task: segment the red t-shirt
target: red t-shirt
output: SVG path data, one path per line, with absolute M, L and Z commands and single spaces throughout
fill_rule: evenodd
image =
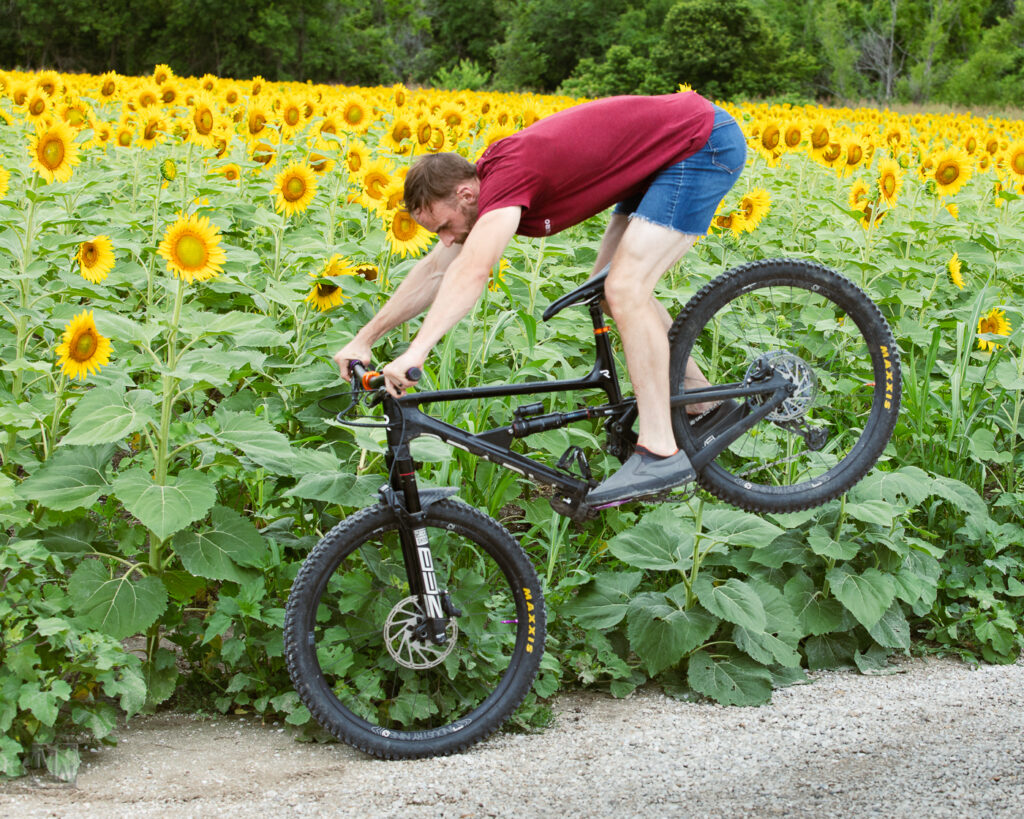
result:
M 657 172 L 697 152 L 705 145 L 713 126 L 714 108 L 710 102 L 693 92 L 651 97 L 624 96 L 602 99 L 565 109 L 489 146 L 476 165 L 480 183 L 478 214 L 506 206 L 521 206 L 523 210 L 517 233 L 528 236 L 547 236 L 574 225 L 645 189 Z

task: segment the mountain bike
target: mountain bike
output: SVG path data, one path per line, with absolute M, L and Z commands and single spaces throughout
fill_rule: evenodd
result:
M 552 488 L 551 503 L 558 512 L 580 520 L 594 514 L 585 499 L 595 481 L 584 450 L 571 445 L 554 465 L 511 448 L 519 439 L 574 423 L 602 419 L 609 453 L 625 461 L 635 444 L 636 401 L 622 393 L 601 305 L 605 271 L 548 306 L 544 321 L 573 304 L 588 307 L 595 334 L 595 364 L 584 378 L 419 391 L 394 398 L 382 389 L 383 377 L 356 364 L 353 370 L 353 406 L 380 404 L 387 441 L 387 483 L 379 490 L 379 502 L 352 515 L 330 530 L 302 564 L 288 600 L 284 636 L 287 665 L 297 692 L 316 720 L 337 738 L 383 758 L 413 758 L 457 752 L 493 733 L 525 698 L 539 669 L 546 636 L 542 584 L 519 543 L 499 522 L 453 497 L 459 488 L 419 488 L 410 441 L 430 435 Z M 878 308 L 861 289 L 834 271 L 807 261 L 777 259 L 752 262 L 723 273 L 692 296 L 671 327 L 670 391 L 675 438 L 695 467 L 700 488 L 745 510 L 769 513 L 809 509 L 837 497 L 863 477 L 883 452 L 896 422 L 901 392 L 899 357 L 892 333 Z M 546 411 L 543 399 L 511 408 L 507 424 L 474 433 L 430 415 L 423 409 L 440 402 L 589 392 L 599 400 L 566 412 Z M 732 400 L 739 409 L 728 423 L 710 431 L 693 422 L 686 405 Z M 682 387 L 686 363 L 692 356 L 713 386 L 689 390 Z

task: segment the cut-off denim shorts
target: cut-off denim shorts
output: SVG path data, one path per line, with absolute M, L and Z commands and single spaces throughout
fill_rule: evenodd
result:
M 696 153 L 677 163 L 664 169 L 655 177 L 646 191 L 618 204 L 613 212 L 634 217 L 686 234 L 703 235 L 707 233 L 717 207 L 738 178 L 745 164 L 747 150 L 745 135 L 730 113 L 715 105 L 713 128 L 705 146 Z

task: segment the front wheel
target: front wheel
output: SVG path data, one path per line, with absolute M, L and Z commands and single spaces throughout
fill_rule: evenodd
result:
M 456 500 L 440 500 L 429 507 L 425 523 L 438 589 L 447 593 L 448 627 L 444 644 L 420 637 L 416 629 L 423 619 L 418 598 L 410 594 L 403 555 L 399 518 L 390 507 L 381 504 L 358 512 L 333 528 L 310 554 L 297 575 L 287 605 L 284 635 L 286 661 L 297 692 L 314 717 L 334 736 L 370 754 L 391 759 L 441 755 L 459 751 L 492 733 L 523 700 L 537 674 L 545 639 L 545 613 L 538 577 L 518 543 L 494 520 Z
M 713 385 L 741 383 L 767 368 L 782 373 L 793 385 L 793 393 L 761 422 L 743 434 L 698 474 L 698 482 L 712 494 L 744 509 L 760 512 L 783 512 L 811 508 L 836 497 L 859 481 L 875 463 L 889 440 L 897 418 L 901 393 L 899 355 L 893 336 L 878 308 L 861 289 L 834 271 L 812 262 L 775 258 L 750 263 L 723 273 L 698 292 L 684 308 L 670 330 L 670 386 L 673 396 L 683 391 L 686 362 L 691 356 Z M 683 406 L 673 409 L 673 426 L 678 445 L 691 457 L 706 443 L 706 434 L 699 439 Z M 760 398 L 747 396 L 735 416 L 755 409 Z

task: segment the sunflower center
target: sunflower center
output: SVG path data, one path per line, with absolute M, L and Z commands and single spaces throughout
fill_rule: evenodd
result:
M 238 173 L 235 168 L 228 168 L 224 173 L 226 179 L 230 181 L 236 181 L 239 177 Z
M 340 287 L 332 282 L 319 282 L 314 286 L 316 287 L 317 295 L 322 298 L 328 297 L 335 293 Z
M 321 173 L 325 172 L 327 169 L 328 158 L 324 156 L 316 153 L 311 153 L 308 160 L 310 165 L 316 172 Z
M 207 252 L 206 244 L 199 238 L 193 235 L 186 234 L 180 237 L 175 247 L 175 255 L 183 267 L 191 269 L 200 269 L 206 264 Z
M 813 130 L 811 138 L 812 147 L 816 149 L 821 149 L 825 147 L 829 144 L 829 134 L 828 129 L 818 124 Z
M 95 265 L 98 257 L 98 252 L 96 246 L 91 242 L 87 242 L 82 244 L 82 261 L 85 266 L 90 268 Z
M 948 162 L 942 162 L 937 168 L 935 172 L 936 179 L 942 184 L 949 185 L 955 182 L 960 177 L 960 168 L 956 163 Z
M 859 163 L 863 156 L 863 150 L 858 144 L 850 147 L 848 151 L 847 162 L 848 165 L 855 165 Z
M 120 131 L 117 136 L 117 140 L 118 144 L 124 147 L 130 146 L 131 142 L 131 136 L 130 132 L 126 131 Z
M 108 97 L 113 95 L 116 90 L 116 85 L 113 80 L 108 80 L 102 85 L 101 92 L 102 96 Z
M 300 200 L 307 190 L 306 182 L 300 176 L 292 176 L 286 180 L 282 187 L 282 195 L 287 201 L 292 202 Z
M 886 174 L 881 179 L 881 186 L 884 192 L 887 196 L 891 196 L 894 194 L 896 186 L 896 180 L 894 175 L 890 174 Z
M 769 150 L 774 150 L 779 144 L 781 136 L 779 129 L 773 126 L 769 126 L 762 133 L 761 141 L 763 146 Z
M 85 362 L 90 360 L 93 356 L 98 346 L 98 340 L 91 328 L 85 328 L 73 338 L 72 342 L 69 346 L 69 353 L 71 358 L 78 362 Z
M 29 107 L 29 112 L 33 115 L 38 116 L 42 114 L 46 111 L 46 102 L 41 98 L 37 98 L 32 101 Z
M 144 139 L 151 140 L 155 138 L 159 130 L 159 123 L 152 121 L 146 124 L 144 131 Z
M 357 106 L 351 106 L 345 111 L 344 116 L 345 120 L 351 124 L 356 125 L 360 123 L 364 118 L 364 114 L 361 108 Z
M 348 156 L 347 164 L 351 172 L 355 173 L 358 172 L 362 165 L 362 159 L 360 155 L 355 153 L 353 153 Z
M 81 110 L 76 108 L 70 108 L 65 117 L 66 121 L 73 126 L 78 127 L 85 123 L 85 116 Z
M 1010 165 L 1014 172 L 1019 175 L 1024 175 L 1024 149 L 1015 153 L 1011 158 Z
M 371 198 L 378 199 L 382 198 L 383 194 L 382 189 L 386 183 L 386 180 L 376 175 L 370 176 L 368 175 L 366 179 L 366 189 L 367 193 Z
M 59 167 L 63 161 L 65 154 L 65 150 L 63 142 L 59 137 L 50 137 L 41 142 L 39 149 L 39 156 L 40 160 L 48 169 L 53 170 Z
M 393 221 L 392 231 L 396 238 L 402 241 L 407 241 L 413 238 L 416 234 L 418 226 L 414 221 L 409 214 L 403 212 L 396 215 Z
M 287 124 L 291 126 L 297 125 L 300 120 L 300 113 L 298 109 L 294 107 L 292 107 L 286 110 L 284 119 Z
M 204 108 L 196 112 L 194 118 L 194 123 L 198 132 L 203 135 L 209 134 L 213 130 L 214 120 L 212 112 L 208 108 Z
M 400 142 L 411 137 L 412 133 L 410 126 L 404 123 L 400 123 L 393 128 L 392 133 L 392 137 L 396 142 Z
M 428 123 L 421 123 L 417 129 L 417 140 L 420 145 L 425 145 L 429 143 L 432 135 L 432 126 Z
M 988 318 L 982 318 L 979 325 L 980 331 L 983 333 L 998 333 L 998 325 L 995 319 Z

